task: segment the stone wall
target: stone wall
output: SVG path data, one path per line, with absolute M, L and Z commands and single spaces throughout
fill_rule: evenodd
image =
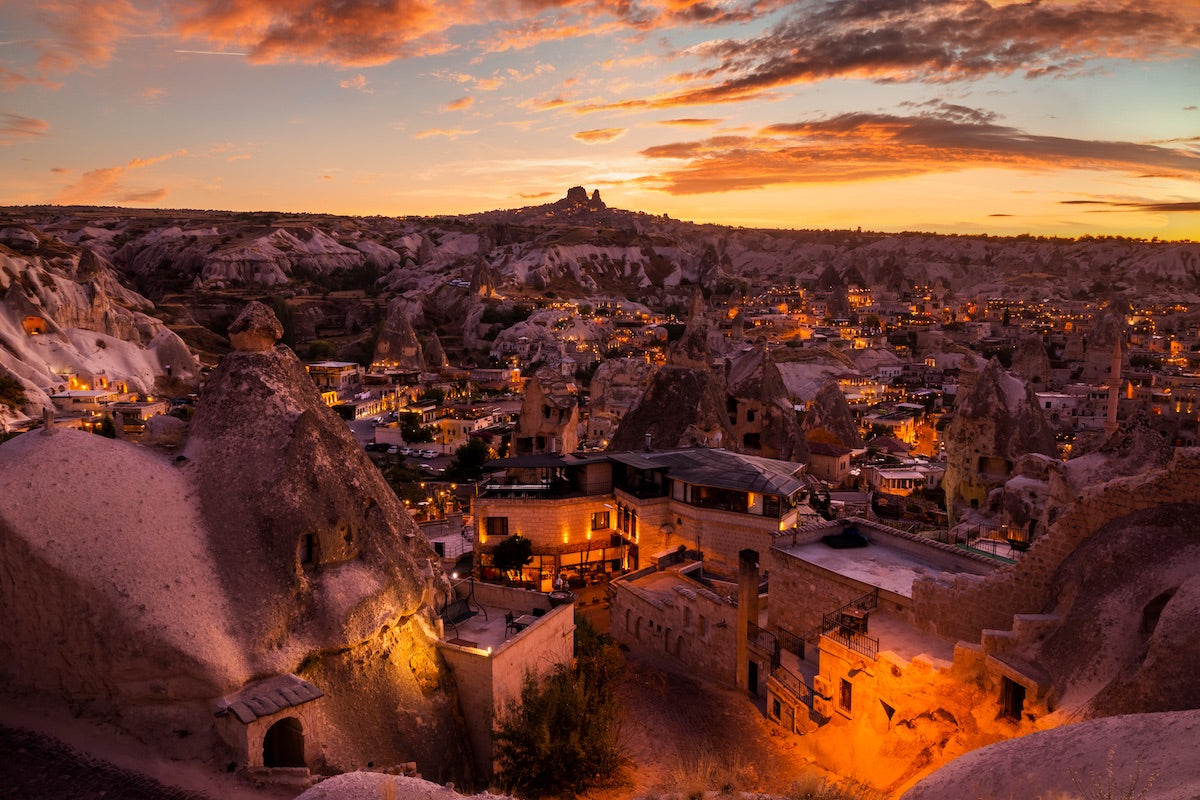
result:
M 1010 629 L 1015 614 L 1035 614 L 1043 611 L 1050 601 L 1050 588 L 1053 575 L 1064 559 L 1106 523 L 1136 511 L 1176 502 L 1193 502 L 1200 494 L 1200 448 L 1178 449 L 1171 463 L 1164 469 L 1126 478 L 1119 478 L 1081 491 L 1071 504 L 1015 565 L 1005 567 L 989 576 L 961 575 L 920 579 L 913 585 L 913 605 L 917 624 L 941 637 L 978 642 L 984 629 Z
M 612 582 L 614 593 L 610 612 L 611 634 L 614 639 L 642 657 L 676 671 L 700 675 L 709 680 L 728 686 L 734 685 L 736 644 L 735 640 L 736 608 L 698 583 L 679 575 L 671 593 L 646 591 L 638 586 L 638 579 L 654 574 L 656 567 L 649 567 Z
M 507 701 L 519 697 L 526 674 L 537 676 L 547 675 L 560 665 L 571 663 L 574 649 L 574 606 L 569 604 L 553 609 L 535 623 L 490 650 L 440 642 L 439 650 L 450 667 L 458 690 L 460 707 L 465 722 L 477 773 L 485 776 L 491 774 L 493 761 L 491 730 L 494 717 L 504 712 Z M 476 584 L 477 593 L 485 584 Z M 535 595 L 509 589 L 519 594 Z

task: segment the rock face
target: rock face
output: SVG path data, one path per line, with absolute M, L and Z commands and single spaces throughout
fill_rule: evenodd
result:
M 1099 385 L 1108 383 L 1112 378 L 1111 372 L 1114 350 L 1123 346 L 1126 327 L 1126 316 L 1130 311 L 1128 304 L 1114 301 L 1109 303 L 1097 317 L 1092 328 L 1087 337 L 1080 380 L 1087 384 Z
M 396 298 L 389 305 L 388 314 L 376 343 L 373 359 L 373 363 L 387 366 L 421 370 L 425 369 L 426 363 L 420 342 L 409 320 L 406 310 L 407 303 L 400 298 Z
M 217 701 L 266 676 L 296 673 L 324 692 L 316 730 L 325 767 L 342 770 L 369 758 L 385 764 L 414 760 L 434 774 L 452 774 L 468 763 L 453 698 L 435 646 L 437 627 L 433 606 L 449 587 L 434 553 L 340 419 L 325 406 L 297 358 L 284 347 L 231 352 L 218 366 L 201 395 L 182 456 L 174 461 L 134 445 L 70 431 L 26 434 L 0 446 L 0 492 L 16 502 L 0 508 L 0 560 L 4 574 L 3 605 L 17 621 L 0 634 L 6 687 L 44 694 L 90 714 L 101 714 L 174 757 L 229 760 L 212 729 Z M 164 730 L 186 730 L 187 737 L 162 736 Z
M 726 447 L 736 439 L 728 422 L 724 386 L 710 370 L 667 365 L 659 369 L 637 406 L 625 416 L 610 442 L 609 450 L 637 450 L 645 448 L 647 443 L 654 449 L 694 446 Z
M 955 519 L 966 507 L 983 507 L 989 493 L 1002 485 L 1011 477 L 1014 465 L 1020 456 L 1031 452 L 1051 456 L 1056 453 L 1054 436 L 1039 407 L 1032 389 L 1021 380 L 1006 373 L 994 359 L 975 378 L 956 406 L 954 418 L 946 432 L 947 467 L 943 481 L 949 514 Z
M 790 461 L 806 461 L 809 454 L 784 382 L 768 350 L 764 347 L 755 347 L 726 360 L 726 379 L 727 409 L 737 443 L 734 449 L 756 455 Z
M 1011 371 L 1025 380 L 1035 391 L 1046 391 L 1050 382 L 1050 361 L 1044 345 L 1040 335 L 1034 334 L 1020 338 L 1012 360 Z
M 1200 503 L 1178 503 L 1137 511 L 1110 521 L 1065 559 L 1055 575 L 1052 592 L 1058 599 L 1051 610 L 1062 622 L 1032 657 L 1051 674 L 1064 706 L 1086 709 L 1087 716 L 1109 716 L 1130 713 L 1200 709 L 1200 685 L 1194 670 L 1200 656 L 1200 630 L 1195 623 L 1200 610 L 1200 548 L 1192 523 L 1200 512 Z
M 845 397 L 835 381 L 827 381 L 822 386 L 808 407 L 801 427 L 803 435 L 809 440 L 820 441 L 852 448 L 862 447 L 863 442 Z
M 643 359 L 625 358 L 621 359 L 606 359 L 600 363 L 590 383 L 587 428 L 587 440 L 596 443 L 605 443 L 612 438 L 622 419 L 639 401 L 649 385 L 656 368 Z
M 1125 797 L 1146 800 L 1189 800 L 1200 795 L 1200 761 L 1192 757 L 1192 738 L 1200 720 L 1200 711 L 1130 715 L 1082 722 L 998 743 L 967 753 L 919 782 L 902 796 L 904 800 L 944 800 L 948 798 L 1002 797 L 1025 798 L 1076 797 Z
M 20 383 L 27 397 L 27 406 L 19 411 L 0 405 L 0 431 L 10 422 L 24 416 L 37 416 L 52 405 L 49 395 L 67 389 L 73 375 L 80 385 L 125 384 L 130 391 L 154 394 L 165 374 L 189 384 L 199 374 L 199 366 L 183 341 L 160 321 L 144 312 L 154 305 L 143 296 L 120 285 L 111 264 L 91 250 L 70 246 L 26 232 L 21 254 L 0 248 L 0 368 Z

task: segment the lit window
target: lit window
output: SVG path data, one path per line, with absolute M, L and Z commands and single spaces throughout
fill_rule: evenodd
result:
M 601 512 L 594 512 L 591 516 L 591 530 L 605 530 L 610 528 L 610 514 L 608 510 Z

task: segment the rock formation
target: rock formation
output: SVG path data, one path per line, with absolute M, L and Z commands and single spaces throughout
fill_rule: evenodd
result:
M 969 389 L 964 396 L 961 386 L 953 420 L 945 434 L 947 465 L 942 484 L 946 494 L 948 510 L 953 520 L 967 507 L 979 507 L 985 504 L 989 492 L 1007 482 L 1017 458 L 1029 452 L 1052 456 L 1056 453 L 1055 437 L 1041 411 L 1031 388 L 1018 378 L 1006 373 L 995 359 L 969 380 Z
M 801 429 L 806 439 L 853 448 L 861 447 L 864 443 L 844 395 L 835 381 L 827 381 L 822 386 L 806 410 Z
M 426 342 L 423 351 L 428 367 L 434 369 L 447 366 L 449 362 L 440 340 L 436 333 L 430 335 Z
M 0 603 L 11 617 L 0 638 L 6 657 L 0 667 L 6 690 L 37 694 L 109 722 L 173 757 L 229 762 L 230 739 L 215 736 L 214 716 L 235 694 L 268 676 L 298 675 L 325 695 L 305 717 L 305 735 L 320 741 L 309 767 L 344 769 L 371 759 L 383 764 L 416 761 L 431 774 L 451 774 L 468 764 L 454 701 L 435 646 L 437 624 L 433 606 L 449 588 L 435 554 L 340 419 L 324 405 L 297 358 L 284 347 L 261 348 L 276 326 L 261 307 L 252 307 L 234 324 L 236 339 L 251 349 L 234 351 L 222 361 L 203 390 L 183 453 L 174 459 L 147 448 L 68 430 L 27 434 L 0 445 L 0 568 L 9 578 L 0 585 Z
M 600 363 L 594 374 L 589 387 L 587 438 L 591 443 L 606 443 L 614 434 L 622 419 L 639 401 L 649 385 L 656 369 L 644 359 L 636 358 L 606 359 Z
M 392 367 L 420 370 L 426 369 L 426 362 L 420 343 L 408 317 L 406 309 L 407 303 L 401 298 L 396 298 L 389 304 L 388 313 L 375 346 L 372 363 Z
M 1041 335 L 1032 334 L 1020 338 L 1013 356 L 1011 364 L 1011 371 L 1022 378 L 1036 391 L 1046 391 L 1050 383 L 1050 362 Z
M 608 450 L 640 450 L 648 445 L 654 449 L 694 446 L 730 447 L 736 440 L 728 421 L 725 390 L 721 381 L 708 369 L 697 369 L 667 364 L 656 372 L 650 385 L 636 407 L 627 413 L 612 438 Z
M 785 385 L 770 353 L 765 347 L 754 347 L 726 360 L 726 403 L 736 442 L 727 446 L 738 451 L 771 458 L 801 462 L 808 459 L 808 450 Z
M 1113 300 L 1097 316 L 1093 321 L 1093 327 L 1087 335 L 1080 381 L 1092 385 L 1103 385 L 1112 380 L 1111 369 L 1114 347 L 1123 346 L 1126 328 L 1126 316 L 1131 311 L 1127 303 Z

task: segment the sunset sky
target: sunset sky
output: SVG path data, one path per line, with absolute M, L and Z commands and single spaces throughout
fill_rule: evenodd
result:
M 971 0 L 707 0 L 179 0 L 0 0 L 0 205 L 45 203 L 386 215 L 462 213 L 537 204 L 562 197 L 572 184 L 600 190 L 608 205 L 706 222 L 752 226 L 1060 235 L 1103 234 L 1200 239 L 1200 0 L 1113 0 L 1018 2 Z

